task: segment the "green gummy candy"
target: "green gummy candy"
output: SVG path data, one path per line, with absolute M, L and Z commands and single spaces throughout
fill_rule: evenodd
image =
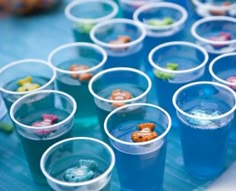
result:
M 4 131 L 6 133 L 11 133 L 13 130 L 14 129 L 12 125 L 8 123 L 0 122 L 0 130 Z
M 154 73 L 155 76 L 160 79 L 167 80 L 174 78 L 173 77 L 173 75 L 171 74 L 166 73 L 161 71 L 155 70 Z
M 165 66 L 167 66 L 167 69 L 174 70 L 178 70 L 178 67 L 179 65 L 175 63 L 169 63 Z
M 165 17 L 167 18 L 164 18 L 163 23 L 164 21 L 165 25 L 169 25 L 174 23 L 173 19 L 169 17 Z
M 84 24 L 80 23 L 77 23 L 77 26 L 80 30 L 81 31 L 84 33 L 89 33 L 93 27 L 95 25 L 92 23 L 82 23 Z
M 173 19 L 168 17 L 164 18 L 163 20 L 157 19 L 149 19 L 147 22 L 147 24 L 154 26 L 166 26 L 172 24 L 173 24 Z
M 155 70 L 154 73 L 157 78 L 165 80 L 173 79 L 175 77 L 173 76 L 175 75 L 171 74 L 157 70 Z M 167 69 L 172 70 L 178 70 L 178 64 L 174 63 L 169 63 L 166 65 Z

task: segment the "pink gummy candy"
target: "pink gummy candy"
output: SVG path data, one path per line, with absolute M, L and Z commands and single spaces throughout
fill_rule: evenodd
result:
M 232 76 L 228 78 L 227 77 L 227 81 L 231 83 L 234 83 L 235 85 L 229 85 L 229 87 L 230 87 L 235 90 L 236 90 L 236 80 L 236 76 Z
M 220 37 L 224 37 L 225 40 L 231 40 L 232 36 L 230 33 L 225 32 L 221 32 L 219 35 Z
M 213 41 L 227 41 L 231 40 L 232 36 L 230 33 L 225 32 L 221 32 L 221 33 L 218 34 L 220 35 L 211 37 L 209 39 Z M 219 44 L 214 44 L 212 45 L 216 48 L 222 48 L 226 46 L 228 45 L 225 45 L 221 44 L 223 45 Z
M 43 114 L 42 118 L 43 116 L 43 121 L 47 120 L 45 121 L 51 121 L 51 124 L 58 120 L 58 117 L 52 114 Z

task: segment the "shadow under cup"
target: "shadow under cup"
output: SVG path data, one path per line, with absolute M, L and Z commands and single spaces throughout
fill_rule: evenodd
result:
M 76 104 L 72 97 L 62 92 L 51 90 L 45 90 L 32 93 L 28 94 L 18 99 L 12 106 L 10 112 L 10 116 L 14 124 L 23 147 L 24 151 L 31 173 L 35 182 L 41 184 L 45 184 L 46 180 L 43 175 L 40 169 L 40 159 L 44 151 L 50 146 L 56 142 L 71 136 L 71 132 L 74 122 L 73 120 L 76 109 Z
M 66 139 L 55 144 L 46 150 L 41 159 L 41 169 L 43 173 L 46 177 L 49 184 L 53 190 L 60 191 L 77 191 L 81 190 L 85 191 L 106 191 L 113 190 L 110 187 L 110 182 L 115 162 L 115 158 L 114 154 L 112 150 L 109 146 L 102 142 L 98 140 L 92 138 L 84 137 Z
M 150 191 L 163 190 L 163 181 L 165 165 L 167 140 L 167 135 L 171 127 L 171 120 L 169 114 L 161 108 L 154 105 L 142 103 L 136 103 L 123 106 L 111 112 L 107 117 L 104 123 L 105 131 L 109 138 L 116 157 L 116 166 L 122 190 L 129 190 L 142 191 L 146 190 Z M 135 142 L 131 137 L 133 133 L 138 131 L 138 125 L 146 123 L 151 123 L 155 124 L 154 130 L 158 135 L 158 137 L 145 142 Z
M 227 141 L 232 128 L 231 124 L 233 119 L 236 106 L 236 99 L 234 91 L 229 88 L 229 87 L 213 82 L 202 81 L 193 83 L 183 86 L 177 90 L 173 97 L 173 103 L 176 109 L 178 118 L 180 122 L 181 132 L 181 139 L 184 164 L 187 172 L 192 176 L 199 179 L 208 180 L 217 177 L 224 169 L 227 150 Z

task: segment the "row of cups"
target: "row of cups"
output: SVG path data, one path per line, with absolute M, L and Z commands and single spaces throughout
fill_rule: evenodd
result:
M 132 23 L 114 19 L 116 17 L 118 17 L 118 7 L 113 1 L 93 0 L 87 1 L 74 1 L 67 6 L 65 10 L 66 17 L 73 22 L 73 31 L 76 41 L 83 41 L 94 42 L 106 49 L 112 49 L 115 45 L 109 43 L 108 39 L 113 37 L 114 39 L 115 34 L 131 36 L 132 37 L 132 41 L 119 46 L 125 48 L 139 45 L 144 39 L 146 32 L 146 36 L 143 48 L 149 51 L 155 46 L 164 42 L 173 41 L 173 39 L 183 40 L 183 39 L 187 38 L 183 32 L 183 30 L 188 20 L 188 13 L 186 9 L 177 4 L 166 2 L 150 2 L 138 8 L 133 12 L 132 17 L 127 17 L 125 18 L 133 19 L 134 23 L 139 24 L 137 29 L 135 25 L 131 26 Z M 224 53 L 235 51 L 235 37 L 236 19 L 228 15 L 215 17 L 206 17 L 202 19 L 193 19 L 193 24 L 189 32 L 196 39 L 197 43 L 205 48 L 209 53 L 218 55 Z M 173 23 L 165 25 L 157 25 L 157 26 L 149 24 L 149 21 L 153 18 L 171 18 Z M 231 39 L 224 40 L 220 39 L 211 39 L 212 36 L 216 36 L 223 31 L 231 34 Z M 144 30 L 140 29 L 140 27 L 146 29 Z M 220 45 L 223 48 L 219 48 Z
M 223 170 L 226 153 L 227 138 L 232 130 L 228 124 L 235 123 L 234 115 L 236 99 L 234 91 L 236 83 L 225 81 L 225 71 L 235 71 L 236 54 L 232 53 L 219 56 L 211 62 L 209 70 L 214 81 L 223 83 L 223 85 L 213 82 L 196 82 L 185 85 L 187 82 L 179 83 L 180 87 L 175 87 L 171 80 L 164 81 L 160 79 L 158 87 L 163 83 L 170 86 L 163 92 L 157 89 L 158 96 L 162 96 L 164 101 L 159 103 L 162 107 L 144 103 L 149 101 L 147 97 L 150 92 L 152 81 L 145 73 L 137 69 L 124 67 L 106 69 L 102 67 L 107 59 L 106 52 L 96 45 L 87 43 L 72 43 L 59 48 L 49 56 L 49 62 L 38 60 L 22 60 L 7 65 L 0 70 L 1 92 L 23 145 L 33 175 L 36 181 L 44 182 L 39 165 L 39 161 L 43 152 L 53 143 L 70 136 L 81 136 L 80 129 L 84 128 L 85 135 L 96 137 L 94 133 L 101 130 L 101 139 L 111 145 L 116 152 L 117 170 L 123 187 L 141 191 L 149 185 L 162 187 L 164 168 L 164 159 L 159 164 L 161 168 L 155 166 L 158 160 L 164 156 L 166 151 L 166 136 L 172 126 L 178 126 L 183 129 L 181 137 L 186 169 L 194 176 L 208 179 L 216 176 Z M 106 144 L 92 138 L 74 138 L 57 143 L 46 151 L 41 161 L 41 168 L 53 189 L 62 191 L 66 187 L 92 187 L 100 182 L 103 187 L 105 183 L 109 182 L 111 170 L 114 166 L 114 155 Z M 100 176 L 89 183 L 66 183 L 55 178 L 51 170 L 53 164 L 62 161 L 70 155 L 90 150 L 90 146 L 96 150 L 85 154 L 110 157 L 104 171 L 106 175 Z M 128 119 L 132 121 L 132 117 L 137 120 L 153 121 L 161 126 L 163 130 L 157 138 L 144 143 L 137 143 L 121 140 L 114 134 L 114 128 Z M 178 79 L 189 79 L 197 73 L 202 75 L 206 64 L 207 53 L 201 48 L 197 48 L 190 43 L 171 43 L 165 44 L 171 46 L 185 46 L 198 50 L 191 56 L 200 55 L 199 66 L 191 69 L 170 72 Z M 138 156 L 153 155 L 154 150 L 154 161 L 147 172 L 159 174 L 159 179 L 154 181 L 144 174 L 140 183 L 134 182 L 129 178 L 135 179 L 135 174 L 140 177 L 142 173 L 136 173 L 124 170 L 131 166 L 134 154 L 142 165 L 146 162 Z M 43 84 L 38 89 L 27 92 L 17 92 L 11 89 L 16 87 L 17 81 L 23 76 L 32 76 L 34 84 L 39 78 Z M 80 59 L 86 61 L 86 56 L 91 61 L 96 61 L 97 65 L 88 70 L 80 71 L 69 71 L 64 68 L 58 68 L 56 64 L 65 63 L 73 64 Z M 110 92 L 116 88 L 124 89 L 128 91 L 135 86 L 142 90 L 129 99 L 125 100 L 110 100 Z M 35 127 L 31 124 L 47 112 L 56 114 L 60 118 L 58 123 L 44 127 Z M 204 105 L 209 110 L 221 110 L 218 116 L 204 115 L 196 116 L 188 113 L 190 108 L 197 107 L 193 104 L 200 106 Z M 71 75 L 75 74 L 79 75 L 92 72 L 93 76 L 89 81 L 85 82 L 78 80 L 76 85 L 71 79 Z M 171 111 L 169 106 L 164 110 L 163 102 L 171 104 L 173 95 L 173 108 L 178 112 Z M 97 123 L 96 118 L 89 127 L 85 126 L 91 122 L 94 116 L 99 116 L 99 128 L 95 127 Z M 149 55 L 150 62 L 155 65 L 153 58 L 157 47 Z M 208 172 L 204 172 L 205 164 L 214 159 L 215 163 L 208 164 Z M 192 146 L 195 146 L 196 161 L 192 159 Z M 116 108 L 111 105 L 115 103 L 121 103 L 126 105 Z M 208 125 L 214 122 L 214 127 L 203 129 L 204 124 Z M 54 89 L 55 85 L 61 91 L 45 90 L 46 89 Z M 100 94 L 105 89 L 109 90 L 109 94 Z M 92 118 L 89 109 L 93 110 L 93 103 L 95 108 Z M 61 144 L 82 146 L 65 146 L 65 151 Z M 201 131 L 200 136 L 195 136 L 195 131 L 198 135 L 197 129 Z M 98 144 L 102 149 L 97 149 L 94 145 Z M 135 170 L 146 171 L 133 166 Z M 209 141 L 209 133 L 214 141 Z M 126 153 L 125 160 L 120 156 Z M 86 142 L 84 149 L 81 142 Z M 182 49 L 174 47 L 174 51 Z M 228 62 L 228 68 L 223 66 Z M 219 139 L 221 144 L 215 144 Z M 106 181 L 99 182 L 105 177 Z M 194 77 L 192 81 L 199 80 Z M 205 141 L 202 137 L 206 134 Z M 182 50 L 186 55 L 186 49 Z M 91 134 L 87 134 L 90 128 Z M 36 140 L 37 144 L 31 144 Z M 212 150 L 218 151 L 213 154 Z M 170 87 L 174 93 L 170 92 Z M 192 128 L 194 132 L 189 132 Z M 162 150 L 161 154 L 157 152 Z M 207 152 L 211 154 L 202 154 Z M 196 123 L 197 120 L 202 122 Z M 72 130 L 72 134 L 68 133 Z
M 22 60 L 8 65 L 0 70 L 0 87 L 5 102 L 23 145 L 32 174 L 37 183 L 45 183 L 44 173 L 50 186 L 55 190 L 109 190 L 109 184 L 115 163 L 122 188 L 138 191 L 162 189 L 167 141 L 166 137 L 171 127 L 181 127 L 181 136 L 183 156 L 186 169 L 192 176 L 204 179 L 214 178 L 222 172 L 226 155 L 227 138 L 235 125 L 234 113 L 236 105 L 234 89 L 236 83 L 225 80 L 224 63 L 229 63 L 227 68 L 233 76 L 235 69 L 235 53 L 225 54 L 214 59 L 210 65 L 210 73 L 203 75 L 209 60 L 207 52 L 217 54 L 235 51 L 235 19 L 230 17 L 221 17 L 207 18 L 197 21 L 192 27 L 192 34 L 204 48 L 189 42 L 171 42 L 155 46 L 163 42 L 159 39 L 176 33 L 182 29 L 187 18 L 187 12 L 179 6 L 169 3 L 148 4 L 138 9 L 134 15 L 134 19 L 145 18 L 142 14 L 150 14 L 150 8 L 161 14 L 170 13 L 177 21 L 168 27 L 144 27 L 135 21 L 124 19 L 112 19 L 118 11 L 105 18 L 110 19 L 95 25 L 92 19 L 79 19 L 70 15 L 68 18 L 75 22 L 75 36 L 85 39 L 84 30 L 86 30 L 87 40 L 94 42 L 98 45 L 87 43 L 75 43 L 64 45 L 55 49 L 49 56 L 48 62 L 37 60 Z M 124 123 L 135 120 L 142 121 L 151 121 L 160 126 L 159 136 L 153 140 L 142 143 L 135 143 L 123 140 L 115 134 L 117 127 Z M 14 91 L 18 86 L 17 82 L 23 75 L 33 77 L 33 83 L 38 83 L 42 86 L 27 93 Z M 134 86 L 140 88 L 138 92 L 132 92 L 132 97 L 126 100 L 112 100 L 110 94 L 115 88 L 131 90 Z M 211 32 L 226 32 L 221 30 L 229 29 L 234 39 L 223 42 L 208 40 Z M 123 34 L 132 36 L 132 41 L 126 44 L 112 45 L 108 42 L 109 35 Z M 66 14 L 76 10 L 75 5 L 84 4 L 84 8 L 89 7 L 86 3 L 108 3 L 113 9 L 116 5 L 107 1 L 90 1 L 73 1 L 66 10 Z M 178 70 L 169 70 L 166 66 L 166 58 L 175 57 L 181 57 Z M 160 107 L 149 103 L 148 96 L 150 92 L 152 84 L 157 84 L 157 97 Z M 56 113 L 57 123 L 42 127 L 36 127 L 31 124 L 41 118 L 43 123 L 55 120 L 47 113 Z M 68 70 L 72 64 L 88 63 L 89 68 L 79 71 Z M 81 173 L 93 174 L 94 178 L 87 181 L 77 182 L 73 179 L 81 178 Z M 143 57 L 147 58 L 145 68 L 154 76 L 153 81 L 141 70 Z M 188 111 L 196 106 L 207 112 L 197 116 Z M 207 81 L 190 83 L 209 77 L 211 73 L 213 80 L 225 85 Z M 83 74 L 89 74 L 92 79 L 82 81 Z M 150 38 L 143 50 L 143 40 Z M 72 136 L 81 136 L 76 138 L 64 139 Z M 103 142 L 89 137 L 101 138 Z M 100 6 L 95 6 L 98 13 Z M 157 37 L 158 41 L 150 44 Z M 186 62 L 191 59 L 194 64 Z M 50 90 L 56 87 L 59 91 Z M 120 105 L 117 109 L 113 104 Z M 144 49 L 146 56 L 142 55 Z M 99 123 L 97 128 L 97 116 Z

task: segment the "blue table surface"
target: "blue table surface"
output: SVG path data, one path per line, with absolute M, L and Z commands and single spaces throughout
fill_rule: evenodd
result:
M 13 61 L 21 59 L 34 58 L 42 59 L 46 60 L 50 52 L 56 47 L 65 43 L 73 42 L 73 38 L 71 30 L 71 24 L 64 15 L 64 9 L 69 0 L 63 2 L 59 8 L 51 12 L 44 14 L 36 15 L 28 17 L 6 17 L 0 20 L 0 67 L 1 67 Z M 33 183 L 21 145 L 15 132 L 9 135 L 0 132 L 0 151 L 1 155 L 0 160 L 0 191 L 29 191 L 40 190 L 44 191 L 48 189 L 36 185 Z M 185 171 L 183 167 L 183 162 L 179 137 L 179 129 L 172 129 L 168 138 L 168 146 L 164 184 L 164 191 L 189 191 L 193 190 L 198 191 L 204 190 L 211 182 L 202 181 L 191 178 Z M 236 159 L 235 144 L 229 144 L 226 164 L 225 168 L 229 167 L 233 162 Z M 112 180 L 112 191 L 116 191 L 120 190 L 116 173 L 114 173 Z M 186 34 L 181 40 L 193 41 L 189 32 L 189 27 L 186 27 Z M 156 104 L 154 92 L 151 92 L 152 102 Z M 189 25 L 194 20 L 190 18 L 189 21 Z M 4 120 L 8 121 L 10 117 L 5 117 Z

